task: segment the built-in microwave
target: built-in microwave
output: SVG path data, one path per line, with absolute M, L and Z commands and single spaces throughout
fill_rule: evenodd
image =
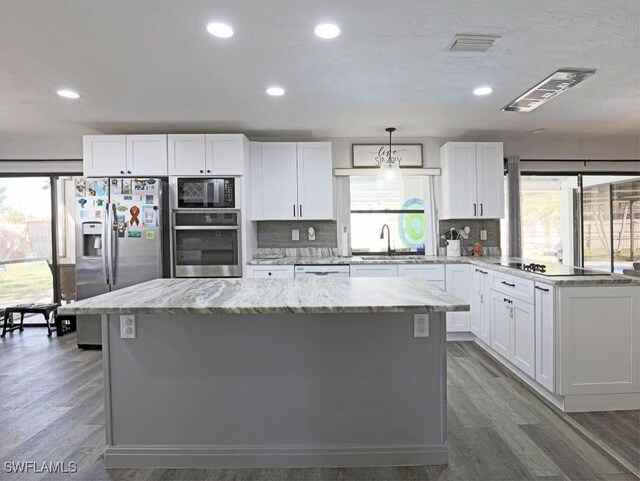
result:
M 170 184 L 173 200 L 172 207 L 175 209 L 233 209 L 236 205 L 236 199 L 235 178 L 170 177 Z

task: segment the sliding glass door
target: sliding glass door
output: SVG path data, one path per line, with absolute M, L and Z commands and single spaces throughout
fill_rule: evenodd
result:
M 544 263 L 559 263 L 571 265 L 575 265 L 574 247 L 577 243 L 577 234 L 579 227 L 579 222 L 576 216 L 576 206 L 578 183 L 578 175 L 565 176 L 545 175 L 521 175 L 521 216 L 522 254 L 523 258 Z
M 0 177 L 0 307 L 25 303 L 51 303 L 54 297 L 52 266 L 51 182 L 50 177 Z
M 583 237 L 584 267 L 620 273 L 627 269 L 633 269 L 633 264 L 640 259 L 640 178 L 624 176 L 585 176 L 583 178 Z
M 544 263 L 559 263 L 618 273 L 631 269 L 640 262 L 640 177 L 634 176 L 584 174 L 561 175 L 543 174 L 522 174 L 520 189 L 522 256 L 526 260 Z M 507 231 L 506 219 L 501 223 L 503 231 Z M 502 243 L 506 252 L 506 238 Z

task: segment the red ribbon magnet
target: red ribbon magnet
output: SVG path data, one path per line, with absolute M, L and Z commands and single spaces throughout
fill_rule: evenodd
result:
M 139 225 L 140 221 L 139 222 L 138 216 L 140 213 L 140 208 L 136 206 L 132 206 L 130 209 L 131 218 L 130 220 L 130 224 L 132 227 L 135 223 L 135 225 Z

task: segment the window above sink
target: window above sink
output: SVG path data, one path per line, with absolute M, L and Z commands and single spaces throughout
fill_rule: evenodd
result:
M 420 252 L 424 255 L 425 236 L 427 219 L 425 215 L 425 179 L 421 177 L 400 177 L 392 181 L 381 180 L 373 176 L 350 176 L 350 201 L 351 245 L 353 255 L 380 255 L 387 255 L 387 238 L 380 239 L 381 228 L 385 223 L 390 227 L 391 245 L 395 257 L 402 257 Z

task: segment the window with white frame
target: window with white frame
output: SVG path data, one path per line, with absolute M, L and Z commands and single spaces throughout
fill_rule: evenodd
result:
M 415 176 L 402 176 L 392 181 L 382 180 L 375 176 L 350 176 L 350 208 L 351 246 L 353 254 L 364 254 L 387 253 L 387 234 L 385 229 L 384 239 L 380 238 L 383 225 L 388 224 L 392 249 L 399 253 L 425 253 L 425 234 L 430 231 L 426 227 L 428 214 L 425 214 L 425 177 Z

